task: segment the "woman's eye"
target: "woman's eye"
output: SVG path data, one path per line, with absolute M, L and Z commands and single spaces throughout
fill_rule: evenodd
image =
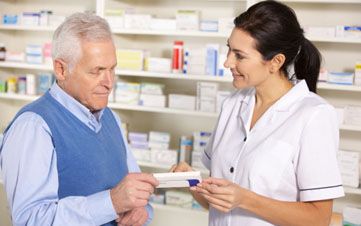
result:
M 244 58 L 242 55 L 236 53 L 236 55 L 235 53 L 236 59 L 240 60 Z

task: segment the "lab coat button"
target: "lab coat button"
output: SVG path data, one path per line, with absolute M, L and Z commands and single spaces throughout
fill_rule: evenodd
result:
M 243 141 L 245 142 L 247 140 L 247 136 L 246 138 L 245 136 Z
M 234 171 L 234 167 L 231 167 L 230 170 L 231 173 L 235 172 Z

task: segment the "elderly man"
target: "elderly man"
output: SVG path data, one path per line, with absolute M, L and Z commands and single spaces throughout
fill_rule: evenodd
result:
M 158 182 L 152 175 L 141 173 L 132 154 L 127 147 L 126 140 L 122 132 L 120 118 L 107 107 L 109 93 L 113 87 L 116 62 L 115 48 L 109 26 L 105 20 L 97 16 L 89 14 L 77 13 L 69 17 L 55 32 L 53 39 L 53 61 L 56 83 L 39 99 L 21 109 L 5 131 L 0 151 L 0 162 L 4 177 L 5 187 L 14 225 L 138 225 L 148 224 L 152 217 L 152 209 L 148 204 L 148 200 Z

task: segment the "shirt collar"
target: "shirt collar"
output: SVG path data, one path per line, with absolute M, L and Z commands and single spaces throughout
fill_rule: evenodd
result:
M 81 121 L 87 125 L 89 127 L 97 131 L 100 129 L 100 123 L 99 123 L 104 111 L 104 109 L 100 110 L 99 112 L 93 113 L 90 110 L 75 99 L 58 86 L 56 82 L 51 86 L 49 93 L 56 100 L 74 115 Z

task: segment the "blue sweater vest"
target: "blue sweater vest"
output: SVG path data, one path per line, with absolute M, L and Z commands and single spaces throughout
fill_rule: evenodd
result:
M 21 114 L 28 111 L 36 113 L 42 117 L 49 127 L 52 134 L 52 140 L 57 156 L 57 164 L 59 183 L 58 195 L 60 199 L 69 196 L 87 196 L 114 187 L 117 183 L 121 181 L 128 172 L 126 150 L 119 127 L 110 109 L 106 107 L 101 118 L 102 129 L 97 133 L 88 127 L 57 101 L 47 92 L 42 97 L 26 106 L 18 112 L 13 121 Z M 104 225 L 116 225 L 116 221 L 112 221 Z

